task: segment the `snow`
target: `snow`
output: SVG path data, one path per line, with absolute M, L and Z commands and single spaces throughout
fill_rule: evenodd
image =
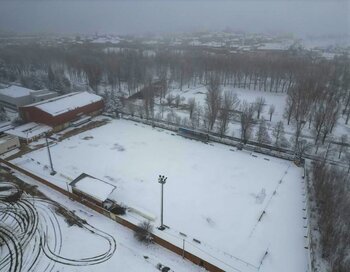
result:
M 91 41 L 91 43 L 99 44 L 103 44 L 108 43 L 116 44 L 120 43 L 120 39 L 117 37 L 99 37 Z
M 179 232 L 186 234 L 186 249 L 213 262 L 228 271 L 256 271 L 266 251 L 269 252 L 259 271 L 266 272 L 284 272 L 306 271 L 307 263 L 307 251 L 305 247 L 303 209 L 302 169 L 297 167 L 291 162 L 273 158 L 265 161 L 265 156 L 257 154 L 253 157 L 249 152 L 235 150 L 231 147 L 219 144 L 206 144 L 180 137 L 171 132 L 146 126 L 123 120 L 115 120 L 108 124 L 62 141 L 51 147 L 51 151 L 55 168 L 58 173 L 55 177 L 50 177 L 48 169 L 42 166 L 48 164 L 47 150 L 41 149 L 14 160 L 16 164 L 43 177 L 64 188 L 67 181 L 64 177 L 74 177 L 83 172 L 108 181 L 119 188 L 108 197 L 128 206 L 141 207 L 146 213 L 160 215 L 160 186 L 157 181 L 158 175 L 163 174 L 169 178 L 164 186 L 164 223 L 171 228 L 163 232 L 157 231 L 157 234 L 181 247 L 183 238 Z M 159 216 L 155 222 L 155 227 L 160 224 Z M 82 140 L 87 136 L 94 136 L 89 140 Z M 262 220 L 257 220 L 265 210 Z M 193 238 L 200 240 L 200 244 L 194 242 Z M 137 220 L 128 213 L 130 220 Z
M 31 122 L 25 124 L 6 131 L 5 132 L 6 134 L 11 135 L 17 136 L 20 138 L 25 139 L 29 139 L 37 137 L 42 135 L 53 130 L 52 129 L 51 127 L 46 125 L 33 122 Z
M 37 208 L 39 228 L 42 232 L 48 233 L 46 243 L 54 252 L 59 246 L 59 255 L 70 260 L 88 260 L 99 258 L 115 244 L 115 250 L 109 259 L 103 262 L 92 265 L 74 266 L 76 265 L 66 265 L 52 261 L 43 254 L 39 255 L 39 261 L 35 267 L 35 271 L 44 271 L 49 266 L 52 271 L 80 272 L 107 271 L 150 272 L 160 271 L 155 267 L 159 263 L 168 266 L 174 271 L 179 272 L 195 272 L 204 271 L 197 266 L 175 254 L 157 245 L 152 245 L 146 246 L 137 242 L 133 236 L 133 232 L 128 229 L 82 205 L 67 198 L 36 181 L 15 171 L 16 176 L 30 184 L 38 186 L 39 190 L 52 200 L 62 205 L 79 217 L 87 221 L 88 225 L 83 228 L 68 225 L 63 217 L 57 214 L 51 204 L 43 201 L 39 198 L 29 197 L 25 199 Z M 36 253 L 39 248 L 39 244 L 37 240 L 31 240 L 27 246 L 27 250 L 23 250 L 23 256 L 26 264 L 31 262 L 36 257 Z M 0 252 L 0 257 L 7 252 Z M 108 240 L 104 239 L 108 236 Z
M 91 177 L 87 176 L 77 181 L 76 184 L 73 180 L 74 186 L 72 186 L 83 192 L 89 195 L 102 202 L 105 201 L 115 188 L 115 186 L 101 180 Z
M 18 86 L 13 85 L 3 89 L 0 89 L 0 94 L 3 95 L 14 98 L 20 98 L 18 97 L 29 96 L 32 92 L 36 92 L 35 91 L 30 89 Z
M 258 49 L 267 50 L 287 50 L 289 48 L 290 44 L 276 43 L 267 43 L 263 45 L 258 47 Z
M 0 122 L 0 134 L 12 128 L 13 128 L 13 126 L 11 122 Z
M 285 93 L 267 92 L 255 90 L 251 90 L 242 88 L 237 88 L 230 86 L 223 86 L 221 91 L 231 91 L 234 93 L 236 93 L 241 102 L 245 100 L 250 103 L 254 103 L 257 97 L 265 97 L 265 106 L 264 111 L 262 115 L 265 119 L 269 119 L 268 110 L 271 104 L 275 106 L 275 111 L 273 115 L 273 120 L 279 120 L 283 119 L 283 114 L 285 106 L 287 96 Z M 197 103 L 198 101 L 203 107 L 206 103 L 205 100 L 207 91 L 207 87 L 199 84 L 199 86 L 187 88 L 182 91 L 175 89 L 171 90 L 171 92 L 174 96 L 178 94 L 186 99 L 184 103 L 188 103 L 187 102 L 189 98 L 195 98 Z M 187 113 L 188 116 L 188 110 Z
M 41 102 L 28 105 L 25 107 L 36 107 L 40 109 L 45 112 L 49 113 L 51 115 L 56 116 L 61 114 L 90 104 L 91 103 L 97 102 L 102 100 L 102 97 L 97 95 L 86 92 L 76 92 L 54 98 Z

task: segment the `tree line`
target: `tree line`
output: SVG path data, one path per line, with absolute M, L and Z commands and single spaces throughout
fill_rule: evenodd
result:
M 186 87 L 195 86 L 199 84 L 207 85 L 214 74 L 223 86 L 230 85 L 237 87 L 255 90 L 274 92 L 287 92 L 307 72 L 322 80 L 322 76 L 332 69 L 336 74 L 334 79 L 344 81 L 339 84 L 349 85 L 349 60 L 343 56 L 336 60 L 331 61 L 318 59 L 305 55 L 301 56 L 292 51 L 273 53 L 259 52 L 233 53 L 225 52 L 215 53 L 202 49 L 186 49 L 178 50 L 167 48 L 155 49 L 155 54 L 145 54 L 145 48 L 120 48 L 116 50 L 107 50 L 103 47 L 89 44 L 68 44 L 59 46 L 23 45 L 9 45 L 0 47 L 0 79 L 4 82 L 20 82 L 26 86 L 34 88 L 48 88 L 66 91 L 75 84 L 80 83 L 86 83 L 93 90 L 97 92 L 100 85 L 107 84 L 113 88 L 121 90 L 124 84 L 130 96 L 138 91 L 150 80 L 166 80 L 168 84 L 175 83 L 181 90 Z M 346 108 L 350 108 L 350 94 L 345 98 Z M 344 69 L 343 62 L 347 63 L 348 68 Z
M 345 272 L 349 270 L 350 264 L 349 251 L 350 253 L 350 233 L 349 229 L 350 223 L 350 192 L 349 188 L 350 180 L 349 171 L 340 169 L 335 166 L 329 166 L 322 162 L 316 162 L 312 168 L 312 178 L 315 195 L 315 199 L 318 216 L 318 229 L 321 235 L 322 257 L 327 260 L 330 265 L 331 271 L 340 272 Z

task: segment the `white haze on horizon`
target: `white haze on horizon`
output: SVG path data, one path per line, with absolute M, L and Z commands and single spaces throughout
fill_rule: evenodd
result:
M 152 33 L 156 34 L 181 32 L 222 30 L 228 28 L 237 31 L 267 33 L 277 34 L 286 33 L 292 33 L 300 37 L 313 36 L 348 36 L 350 25 L 350 6 L 349 1 L 307 0 L 303 1 L 287 0 L 270 0 L 222 1 L 177 0 L 101 1 L 92 0 L 88 1 L 69 0 L 64 1 L 0 1 L 0 30 L 21 33 L 34 33 L 85 34 L 102 33 L 125 34 L 137 34 Z

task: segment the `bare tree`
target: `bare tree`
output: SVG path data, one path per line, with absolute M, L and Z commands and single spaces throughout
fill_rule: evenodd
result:
M 257 97 L 255 101 L 255 109 L 257 113 L 257 119 L 260 119 L 260 114 L 262 113 L 265 106 L 265 98 L 263 97 Z
M 206 101 L 206 112 L 208 120 L 208 129 L 212 130 L 218 115 L 220 108 L 222 100 L 220 85 L 219 80 L 216 76 L 216 78 L 211 78 L 211 79 L 207 88 Z
M 269 112 L 268 110 L 269 116 L 269 120 L 271 123 L 272 119 L 272 116 L 275 111 L 275 107 L 272 103 L 269 108 Z
M 247 101 L 243 101 L 243 102 L 240 108 L 241 112 L 240 116 L 241 134 L 241 139 L 245 145 L 249 139 L 250 139 L 253 126 L 254 126 L 253 119 L 253 115 L 255 111 L 255 108 L 253 104 L 249 104 Z
M 134 235 L 137 240 L 143 243 L 148 244 L 152 242 L 153 240 L 152 234 L 153 228 L 153 227 L 149 221 L 142 221 L 144 222 L 139 223 L 135 230 Z
M 285 136 L 284 125 L 282 121 L 279 121 L 274 128 L 273 132 L 272 133 L 275 139 L 274 144 L 276 147 L 280 147 L 282 146 L 285 139 Z
M 349 175 L 350 171 L 350 152 L 347 152 L 345 156 L 345 159 L 348 165 L 348 169 L 347 172 Z
M 191 125 L 193 128 L 197 128 L 200 127 L 201 120 L 203 111 L 202 108 L 199 103 L 195 106 L 192 116 L 193 117 L 189 120 L 191 121 Z
M 5 121 L 9 120 L 8 116 L 4 108 L 5 107 L 0 107 L 0 121 Z
M 293 111 L 294 113 L 295 102 L 293 96 L 291 95 L 291 91 L 288 91 L 288 95 L 286 101 L 286 105 L 284 111 L 284 116 L 287 120 L 287 124 L 289 125 L 292 117 Z
M 265 119 L 262 117 L 258 127 L 258 130 L 256 132 L 256 139 L 259 144 L 267 144 L 271 143 L 271 139 L 268 132 Z
M 172 94 L 168 94 L 166 97 L 167 105 L 170 106 L 171 106 L 171 105 L 173 102 L 175 98 Z
M 144 99 L 143 101 L 144 103 L 145 114 L 147 119 L 149 118 L 153 118 L 154 116 L 155 97 L 155 96 L 153 88 L 149 87 L 150 88 L 146 88 L 143 93 Z
M 178 108 L 180 104 L 181 99 L 180 95 L 176 95 L 174 100 L 175 104 L 175 107 Z
M 350 118 L 350 107 L 346 110 L 344 110 L 344 111 L 346 115 L 345 125 L 346 123 L 347 125 Z
M 137 108 L 137 112 L 140 118 L 143 119 L 145 113 L 144 104 L 143 102 L 142 104 L 138 105 Z
M 189 117 L 191 120 L 194 111 L 195 109 L 196 103 L 195 98 L 189 98 L 188 101 Z
M 313 147 L 312 146 L 307 140 L 303 139 L 299 141 L 298 141 L 296 145 L 296 151 L 295 151 L 297 156 L 300 162 L 306 152 L 311 151 L 309 150 Z
M 346 148 L 348 140 L 348 136 L 347 134 L 343 134 L 340 138 L 339 148 L 339 152 L 338 159 L 342 158 L 341 157 L 342 152 L 343 152 L 345 146 Z
M 218 133 L 219 131 L 221 137 L 227 132 L 228 126 L 229 123 L 232 115 L 232 111 L 238 106 L 239 102 L 239 100 L 237 94 L 236 94 L 231 91 L 226 91 L 223 96 L 222 106 L 219 112 L 218 119 Z
M 136 115 L 135 114 L 136 108 L 134 104 L 135 103 L 130 102 L 132 101 L 127 101 L 126 106 L 127 109 L 129 114 L 132 116 Z
M 330 166 L 323 162 L 314 162 L 312 169 L 312 173 L 314 193 L 317 206 L 318 230 L 320 234 L 321 252 L 323 258 L 327 260 L 330 266 L 330 271 L 335 271 L 344 272 L 349 270 L 350 265 L 350 261 L 347 256 L 350 249 L 350 238 L 348 226 L 350 223 L 349 209 L 350 203 L 349 180 L 349 175 L 343 170 L 336 166 Z M 350 155 L 349 157 L 349 167 L 350 165 Z

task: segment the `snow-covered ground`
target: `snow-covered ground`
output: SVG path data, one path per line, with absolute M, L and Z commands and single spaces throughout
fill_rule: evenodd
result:
M 30 184 L 38 186 L 40 191 L 50 199 L 24 194 L 19 201 L 10 205 L 2 201 L 0 193 L 0 207 L 8 207 L 4 213 L 15 214 L 21 219 L 22 208 L 29 216 L 24 221 L 15 220 L 10 216 L 3 217 L 1 230 L 11 231 L 11 227 L 15 230 L 14 234 L 20 242 L 21 248 L 21 253 L 17 253 L 11 246 L 13 264 L 22 258 L 22 269 L 19 265 L 16 270 L 12 265 L 12 270 L 8 270 L 10 263 L 7 248 L 0 248 L 0 271 L 6 271 L 80 271 L 106 271 L 137 272 L 143 271 L 152 272 L 159 271 L 156 267 L 158 263 L 169 267 L 174 271 L 190 272 L 203 271 L 199 267 L 171 252 L 156 245 L 147 246 L 139 243 L 133 236 L 133 232 L 118 224 L 78 203 L 62 197 L 62 195 L 23 175 L 16 173 L 19 178 Z M 81 226 L 67 224 L 65 217 L 56 210 L 63 206 L 88 223 Z M 22 238 L 20 233 L 27 227 L 30 232 Z M 16 223 L 21 223 L 20 228 Z M 5 182 L 1 180 L 0 185 Z M 8 182 L 4 185 L 9 186 Z
M 179 243 L 179 232 L 185 233 L 188 249 L 196 247 L 204 256 L 208 256 L 227 271 L 257 271 L 270 272 L 291 271 L 307 271 L 307 254 L 304 235 L 302 170 L 291 162 L 235 150 L 227 146 L 218 144 L 206 144 L 186 139 L 164 130 L 156 129 L 124 120 L 115 120 L 106 125 L 67 139 L 51 147 L 51 151 L 57 175 L 53 178 L 49 175 L 47 149 L 39 149 L 13 161 L 20 166 L 42 176 L 64 188 L 68 182 L 84 172 L 118 186 L 112 197 L 119 202 L 156 216 L 160 214 L 160 186 L 157 181 L 159 173 L 168 177 L 165 187 L 164 223 L 171 228 L 165 231 L 162 237 Z M 155 227 L 160 224 L 159 216 L 154 223 Z M 194 243 L 192 238 L 199 240 L 201 244 Z M 266 250 L 267 255 L 261 263 Z M 265 213 L 259 221 L 264 210 Z
M 264 97 L 265 101 L 265 105 L 261 114 L 266 120 L 270 120 L 269 109 L 272 104 L 275 108 L 275 111 L 272 116 L 272 120 L 267 122 L 270 137 L 273 139 L 272 132 L 278 121 L 283 121 L 287 140 L 293 146 L 293 137 L 295 133 L 295 127 L 292 121 L 288 126 L 286 119 L 283 116 L 286 103 L 287 94 L 285 93 L 268 92 L 239 88 L 235 88 L 231 86 L 222 86 L 222 91 L 231 91 L 237 95 L 241 102 L 245 100 L 250 103 L 254 103 L 257 97 Z M 203 107 L 207 106 L 205 100 L 207 90 L 206 86 L 200 85 L 192 87 L 185 88 L 181 91 L 177 86 L 172 86 L 170 93 L 174 96 L 179 95 L 185 99 L 181 104 L 186 104 L 189 98 L 194 98 Z M 350 130 L 350 123 L 346 125 L 344 116 L 340 116 L 332 134 L 328 136 L 326 143 L 322 146 L 319 147 L 318 154 L 323 154 L 328 147 L 327 140 L 340 142 L 340 137 L 345 134 L 349 136 Z M 232 120 L 228 127 L 227 135 L 232 136 L 240 137 L 240 124 L 238 120 Z M 310 127 L 308 122 L 302 130 L 302 137 L 313 144 L 314 142 L 314 137 L 313 126 Z M 167 116 L 167 112 L 173 111 L 182 118 L 189 118 L 189 113 L 186 109 L 171 107 L 173 108 L 166 107 L 163 116 Z M 335 145 L 332 145 L 330 150 L 329 157 L 337 160 L 339 146 Z M 309 153 L 314 155 L 316 151 L 315 145 Z M 252 140 L 255 137 L 255 131 L 252 135 Z M 254 131 L 258 128 L 255 125 Z M 253 117 L 256 118 L 256 113 Z
M 236 93 L 241 102 L 245 100 L 250 103 L 254 103 L 257 97 L 265 97 L 265 104 L 264 111 L 262 115 L 265 119 L 269 119 L 268 110 L 271 104 L 275 106 L 275 111 L 273 115 L 273 119 L 278 120 L 282 120 L 286 101 L 287 94 L 285 93 L 266 92 L 262 91 L 252 90 L 241 88 L 235 88 L 231 86 L 222 86 L 222 92 L 231 91 L 234 93 Z M 189 98 L 193 98 L 203 106 L 206 104 L 205 99 L 207 91 L 207 86 L 200 85 L 195 87 L 185 88 L 181 91 L 177 88 L 171 90 L 171 94 L 175 95 L 179 95 L 185 98 L 185 102 L 187 102 Z

